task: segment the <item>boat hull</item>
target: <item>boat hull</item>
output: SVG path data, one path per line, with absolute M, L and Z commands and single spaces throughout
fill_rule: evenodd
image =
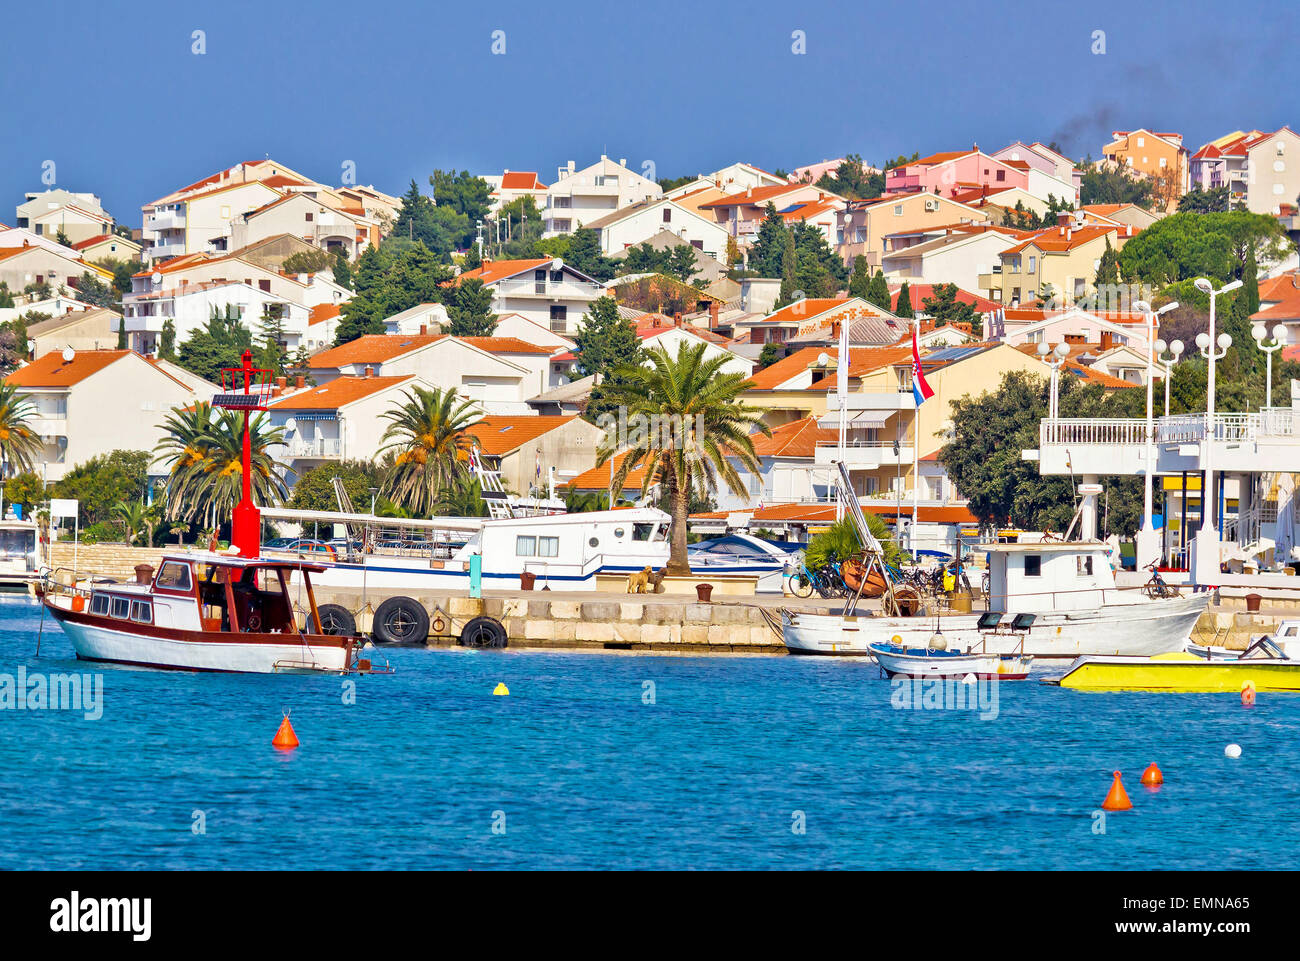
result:
M 869 651 L 883 670 L 891 677 L 963 679 L 970 675 L 982 680 L 1022 680 L 1028 677 L 1032 657 L 1009 654 L 1005 655 L 972 653 L 929 652 L 922 650 L 900 650 L 890 645 L 872 645 Z
M 1110 605 L 1095 610 L 1041 613 L 1027 632 L 985 633 L 978 631 L 978 615 L 945 616 L 937 623 L 953 650 L 977 647 L 992 654 L 1023 654 L 1038 658 L 1070 659 L 1085 655 L 1117 655 L 1146 656 L 1182 650 L 1210 598 L 1206 593 L 1186 597 Z M 783 640 L 790 653 L 841 656 L 868 656 L 871 644 L 888 644 L 924 649 L 937 626 L 934 617 L 899 618 L 795 612 L 783 611 Z
M 1210 660 L 1193 657 L 1186 659 L 1136 659 L 1089 657 L 1076 660 L 1062 677 L 1049 682 L 1065 688 L 1081 690 L 1201 693 L 1238 693 L 1248 681 L 1258 692 L 1300 692 L 1300 662 L 1280 659 Z
M 140 626 L 134 625 L 129 629 L 118 629 L 102 623 L 93 615 L 69 611 L 48 603 L 47 608 L 61 624 L 79 659 L 153 668 L 198 671 L 254 673 L 345 673 L 350 665 L 354 638 L 312 638 L 307 642 L 293 635 L 267 634 L 225 634 L 153 628 L 150 633 L 143 633 Z

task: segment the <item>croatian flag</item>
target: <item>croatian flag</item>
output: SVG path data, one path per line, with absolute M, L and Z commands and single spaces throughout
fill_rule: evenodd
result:
M 915 400 L 918 407 L 926 400 L 932 397 L 934 393 L 926 381 L 922 370 L 916 329 L 914 327 L 912 335 L 912 375 L 913 381 L 912 388 Z

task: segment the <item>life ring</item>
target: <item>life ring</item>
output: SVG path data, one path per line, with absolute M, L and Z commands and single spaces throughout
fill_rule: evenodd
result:
M 249 631 L 254 632 L 259 632 L 262 625 L 262 622 L 260 614 L 254 611 L 249 613 L 247 624 Z
M 430 624 L 430 632 L 432 635 L 439 636 L 445 635 L 447 630 L 447 623 L 439 613 L 433 617 Z

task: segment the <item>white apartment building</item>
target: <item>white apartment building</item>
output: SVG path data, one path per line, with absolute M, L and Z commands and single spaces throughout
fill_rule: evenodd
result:
M 480 279 L 493 293 L 493 314 L 517 313 L 529 320 L 561 335 L 570 335 L 580 327 L 582 318 L 593 301 L 607 292 L 601 283 L 566 264 L 559 257 L 502 261 L 485 261 L 482 266 L 459 275 L 455 282 L 460 283 L 470 279 Z
M 61 232 L 72 244 L 111 232 L 114 225 L 114 219 L 103 210 L 99 196 L 89 193 L 76 193 L 60 189 L 52 189 L 47 191 L 26 193 L 24 201 L 16 207 L 16 226 L 52 240 Z
M 214 310 L 223 315 L 233 306 L 244 325 L 258 338 L 261 331 L 261 321 L 266 307 L 273 306 L 282 311 L 285 348 L 293 353 L 303 344 L 308 327 L 309 309 L 300 304 L 287 301 L 242 281 L 213 281 L 165 288 L 133 295 L 123 309 L 127 311 L 125 322 L 129 347 L 143 354 L 155 354 L 165 325 L 170 319 L 176 332 L 175 343 L 178 349 L 195 331 L 206 326 Z
M 619 209 L 583 225 L 598 231 L 602 253 L 612 255 L 649 240 L 663 231 L 668 231 L 706 255 L 716 260 L 725 257 L 728 232 L 723 226 L 665 198 L 640 202 Z
M 617 209 L 647 200 L 658 199 L 664 193 L 659 185 L 627 167 L 625 158 L 616 162 L 603 155 L 598 162 L 578 171 L 573 160 L 558 170 L 556 181 L 546 190 L 546 204 L 543 214 L 544 229 L 543 238 L 571 232 Z

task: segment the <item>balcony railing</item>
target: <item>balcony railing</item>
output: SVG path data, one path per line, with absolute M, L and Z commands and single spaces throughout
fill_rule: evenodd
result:
M 321 438 L 313 441 L 297 440 L 291 442 L 287 445 L 290 456 L 297 458 L 335 458 L 341 456 L 341 441 L 336 438 Z
M 575 280 L 553 281 L 549 280 L 539 281 L 529 278 L 500 281 L 496 286 L 501 296 L 505 297 L 518 296 L 543 296 L 558 299 L 593 299 L 603 293 L 604 289 L 600 284 Z
M 1040 420 L 1040 446 L 1093 444 L 1140 445 L 1147 443 L 1147 423 L 1145 419 L 1060 418 Z M 1217 442 L 1235 443 L 1274 437 L 1293 437 L 1298 434 L 1293 408 L 1269 408 L 1258 412 L 1246 413 L 1218 413 L 1213 416 L 1212 437 Z M 1186 443 L 1200 443 L 1211 433 L 1205 414 L 1184 414 L 1156 418 L 1153 442 L 1159 444 Z

